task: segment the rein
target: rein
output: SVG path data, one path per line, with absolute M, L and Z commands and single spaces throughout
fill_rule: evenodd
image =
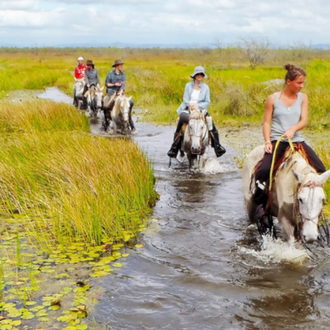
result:
M 269 185 L 269 191 L 271 191 L 273 178 L 274 165 L 275 165 L 276 152 L 278 148 L 280 142 L 284 137 L 284 135 L 282 135 L 278 140 L 275 146 L 275 148 L 273 154 L 271 166 L 270 172 Z M 294 148 L 293 144 L 291 139 L 289 137 L 288 141 L 292 151 L 293 152 L 295 151 Z

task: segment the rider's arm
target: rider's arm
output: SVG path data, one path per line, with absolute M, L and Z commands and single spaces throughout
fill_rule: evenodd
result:
M 266 101 L 264 117 L 263 124 L 263 134 L 265 142 L 265 150 L 268 154 L 272 152 L 272 146 L 270 136 L 271 131 L 271 127 L 273 112 L 274 109 L 275 95 L 273 94 L 269 96 L 268 97 Z
M 199 109 L 203 111 L 204 110 L 205 110 L 209 107 L 210 103 L 210 90 L 208 86 L 204 84 L 203 85 L 205 89 L 205 95 L 203 100 L 202 101 L 198 101 L 197 106 L 198 104 Z M 202 90 L 201 91 L 202 93 Z
M 122 74 L 122 81 L 120 82 L 122 82 L 121 86 L 121 90 L 123 90 L 124 92 L 126 85 L 126 75 L 123 71 Z
M 109 82 L 113 79 L 111 79 L 112 77 L 112 72 L 109 72 L 107 75 L 105 83 L 106 87 L 109 87 L 107 88 L 115 86 L 115 83 L 113 83 Z
M 187 83 L 189 84 L 186 84 L 184 92 L 183 99 L 182 108 L 184 109 L 188 107 L 190 102 L 191 93 L 190 91 L 190 87 L 191 83 Z
M 86 79 L 86 85 L 89 85 L 90 83 L 88 75 L 89 75 L 89 71 L 86 71 L 85 77 Z
M 76 79 L 79 79 L 80 78 L 78 73 L 78 69 L 79 68 L 75 67 L 74 75 Z
M 100 83 L 99 74 L 97 69 L 96 71 L 96 84 L 99 85 Z
M 308 99 L 307 95 L 302 93 L 302 103 L 301 114 L 299 122 L 295 125 L 289 128 L 284 134 L 287 139 L 289 138 L 293 138 L 294 134 L 298 131 L 306 127 L 308 120 Z

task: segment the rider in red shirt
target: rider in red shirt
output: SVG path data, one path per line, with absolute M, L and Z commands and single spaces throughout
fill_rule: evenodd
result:
M 79 57 L 78 59 L 78 63 L 75 69 L 74 74 L 75 79 L 81 79 L 85 78 L 87 67 L 84 63 L 84 61 L 83 57 Z M 86 86 L 85 84 L 85 88 L 81 96 L 77 96 L 76 93 L 75 87 L 74 85 L 73 94 L 73 105 L 77 107 L 78 107 L 78 97 L 83 100 L 84 108 L 86 108 L 87 104 L 86 98 L 83 95 L 86 90 Z
M 74 74 L 76 79 L 81 79 L 85 77 L 85 72 L 86 74 L 87 67 L 84 63 L 84 61 L 83 57 L 79 57 L 78 60 L 78 64 L 75 70 Z

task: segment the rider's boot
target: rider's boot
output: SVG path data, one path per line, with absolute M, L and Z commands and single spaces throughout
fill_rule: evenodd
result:
M 87 108 L 87 100 L 84 96 L 82 100 L 83 100 L 83 109 L 86 110 Z
M 182 135 L 180 131 L 179 133 L 174 133 L 174 141 L 170 149 L 167 153 L 167 155 L 171 158 L 176 158 L 177 155 L 180 148 L 182 139 Z
M 257 180 L 256 185 L 256 189 L 253 195 L 253 200 L 257 205 L 256 210 L 254 216 L 254 221 L 256 222 L 260 235 L 268 234 L 272 235 L 272 233 L 276 239 L 276 233 L 274 229 L 274 225 L 272 217 L 270 213 L 266 211 L 266 207 L 268 196 L 266 190 L 267 190 L 266 183 L 262 181 L 262 183 Z
M 212 128 L 214 129 L 208 132 L 210 132 L 211 140 L 212 147 L 213 147 L 217 158 L 223 155 L 226 151 L 226 150 L 220 143 L 219 134 L 217 130 L 218 129 Z
M 104 118 L 103 127 L 105 132 L 106 132 L 110 124 L 111 118 L 111 112 L 108 111 L 110 110 L 104 110 Z

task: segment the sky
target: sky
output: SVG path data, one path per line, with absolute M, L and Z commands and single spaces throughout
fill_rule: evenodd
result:
M 200 47 L 207 45 L 229 45 L 236 44 L 243 39 L 267 39 L 272 45 L 283 46 L 330 44 L 329 24 L 330 0 L 181 0 L 62 0 L 0 0 L 0 46 L 28 47 L 107 46 L 123 44 L 132 46 L 151 45 L 190 45 Z

